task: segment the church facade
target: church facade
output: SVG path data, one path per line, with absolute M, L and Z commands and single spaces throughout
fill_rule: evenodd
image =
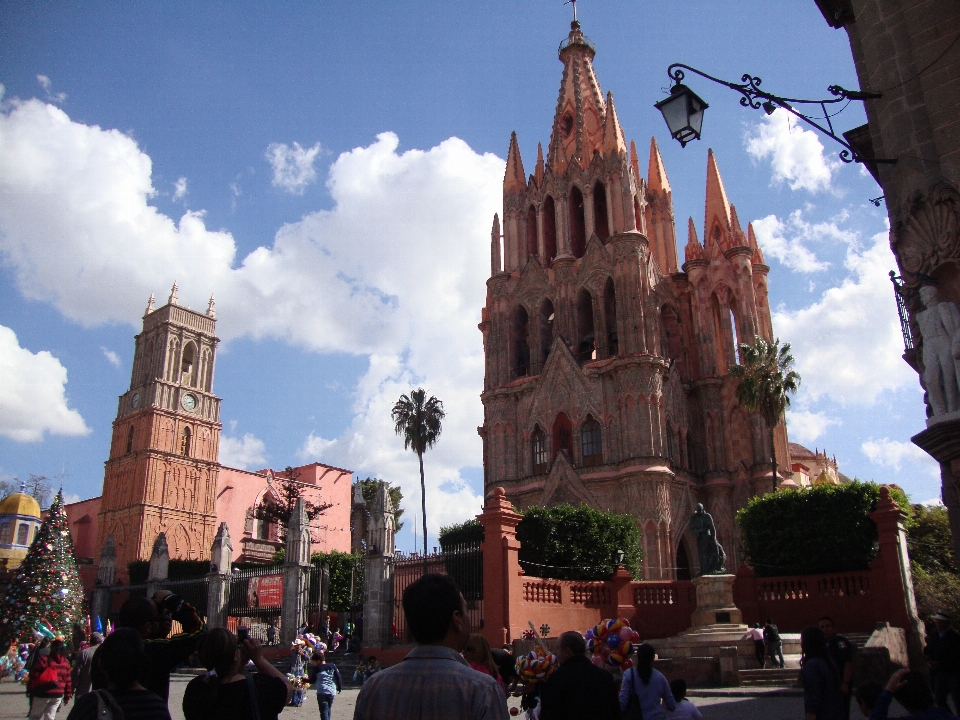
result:
M 780 475 L 790 478 L 791 459 L 785 424 L 775 427 L 773 449 L 763 419 L 740 406 L 729 367 L 738 362 L 738 344 L 759 336 L 774 339 L 767 293 L 769 271 L 750 225 L 744 230 L 724 188 L 715 156 L 708 152 L 703 243 L 691 217 L 681 266 L 678 257 L 671 188 L 655 139 L 651 139 L 646 178 L 641 175 L 635 143 L 627 143 L 610 93 L 603 95 L 592 65 L 595 49 L 575 21 L 558 54 L 564 69 L 546 159 L 540 146 L 533 174 L 526 176 L 515 133 L 510 142 L 503 191 L 503 222 L 495 215 L 491 239 L 491 270 L 481 324 L 485 355 L 483 446 L 486 494 L 501 485 L 518 508 L 567 502 L 633 514 L 643 534 L 645 579 L 681 579 L 697 572 L 696 544 L 686 529 L 695 505 L 701 501 L 714 518 L 720 542 L 727 548 L 728 570 L 735 570 L 739 540 L 734 514 L 752 496 L 773 488 L 772 454 L 775 450 Z
M 78 558 L 94 563 L 109 536 L 114 538 L 118 568 L 125 569 L 129 561 L 149 559 L 157 534 L 164 532 L 172 559 L 206 560 L 220 523 L 227 522 L 237 561 L 269 562 L 281 546 L 277 526 L 255 519 L 255 507 L 280 498 L 276 485 L 288 474 L 267 469 L 253 472 L 222 466 L 219 462 L 220 436 L 220 398 L 212 393 L 218 339 L 215 334 L 216 318 L 213 297 L 205 313 L 179 305 L 175 283 L 166 304 L 156 309 L 151 295 L 135 345 L 130 386 L 119 398 L 101 496 L 65 506 Z M 313 462 L 291 472 L 306 501 L 332 506 L 311 522 L 312 551 L 350 551 L 351 471 Z

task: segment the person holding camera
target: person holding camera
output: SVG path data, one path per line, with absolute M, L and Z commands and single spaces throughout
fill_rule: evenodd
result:
M 199 642 L 198 654 L 202 664 L 208 669 L 207 673 L 190 681 L 185 690 L 182 706 L 185 720 L 275 720 L 292 697 L 293 689 L 287 678 L 264 658 L 259 641 L 248 637 L 241 642 L 225 628 L 214 628 L 205 633 Z M 258 671 L 246 676 L 242 671 L 249 659 Z
M 120 608 L 117 627 L 135 629 L 144 641 L 144 649 L 149 661 L 139 682 L 147 689 L 157 694 L 166 702 L 169 695 L 169 680 L 171 671 L 184 661 L 196 650 L 204 625 L 194 608 L 181 597 L 166 590 L 160 590 L 151 597 L 131 597 Z M 107 681 L 104 673 L 95 662 L 91 670 L 93 690 L 107 688 Z M 183 632 L 168 638 L 174 619 L 182 625 Z

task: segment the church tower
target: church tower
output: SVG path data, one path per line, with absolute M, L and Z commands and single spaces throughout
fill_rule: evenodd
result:
M 686 528 L 697 501 L 715 516 L 720 541 L 730 550 L 739 544 L 734 514 L 755 493 L 772 487 L 772 470 L 762 418 L 747 413 L 736 401 L 736 381 L 728 371 L 737 361 L 737 343 L 773 336 L 766 296 L 767 270 L 750 226 L 745 234 L 727 198 L 712 151 L 708 156 L 704 245 L 700 245 L 691 219 L 684 266 L 679 268 L 672 191 L 656 141 L 651 139 L 646 180 L 641 176 L 635 143 L 626 143 L 611 93 L 603 94 L 592 64 L 596 50 L 575 20 L 558 53 L 564 68 L 546 159 L 540 146 L 534 172 L 526 177 L 516 134 L 510 140 L 504 181 L 503 220 L 495 215 L 491 236 L 491 270 L 481 324 L 485 354 L 483 447 L 485 493 L 501 485 L 519 508 L 567 502 L 633 514 L 642 532 L 646 554 L 643 573 L 648 580 L 684 577 L 696 571 L 696 545 Z M 777 428 L 778 463 L 790 468 L 785 428 Z M 728 552 L 732 572 L 737 553 Z
M 129 390 L 120 396 L 105 473 L 96 547 L 102 547 L 108 535 L 114 536 L 118 567 L 125 568 L 129 561 L 148 559 L 157 534 L 164 531 L 172 558 L 201 560 L 206 557 L 217 530 L 215 505 L 218 475 L 219 417 L 220 399 L 212 394 L 217 340 L 215 333 L 216 315 L 212 296 L 205 314 L 179 305 L 175 282 L 166 305 L 155 309 L 152 294 L 143 318 L 143 330 L 135 339 L 135 350 Z

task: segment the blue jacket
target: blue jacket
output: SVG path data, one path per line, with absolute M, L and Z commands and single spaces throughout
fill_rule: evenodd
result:
M 335 665 L 325 662 L 320 665 L 311 665 L 310 670 L 309 677 L 316 685 L 316 690 L 318 695 L 326 695 L 332 697 L 342 689 L 342 683 L 340 674 L 338 669 Z
M 643 720 L 660 720 L 665 717 L 664 707 L 671 712 L 676 709 L 676 703 L 668 682 L 663 674 L 654 669 L 648 682 L 645 686 L 635 668 L 630 668 L 624 673 L 619 697 L 621 711 L 626 709 L 631 691 L 636 693 L 639 699 Z

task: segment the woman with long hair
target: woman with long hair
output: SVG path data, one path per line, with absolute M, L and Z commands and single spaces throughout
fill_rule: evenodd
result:
M 94 690 L 79 697 L 67 720 L 98 720 L 99 705 L 112 708 L 114 718 L 121 717 L 120 710 L 124 720 L 170 720 L 166 702 L 160 696 L 144 687 L 139 681 L 149 663 L 144 647 L 143 640 L 139 632 L 131 628 L 119 628 L 112 633 L 99 645 L 93 659 L 106 677 L 107 689 Z
M 249 637 L 240 644 L 234 634 L 223 628 L 215 628 L 206 632 L 199 642 L 198 655 L 201 662 L 208 670 L 207 674 L 198 677 L 188 683 L 182 704 L 185 720 L 277 720 L 278 715 L 290 700 L 293 690 L 286 677 L 263 657 L 260 642 Z M 241 673 L 249 659 L 258 671 L 250 676 Z M 255 703 L 260 712 L 255 712 L 251 706 Z
M 654 647 L 646 642 L 638 646 L 636 653 L 636 665 L 624 672 L 619 697 L 621 712 L 626 710 L 632 694 L 637 696 L 644 720 L 663 720 L 665 716 L 665 709 L 672 712 L 676 709 L 676 703 L 668 681 L 663 674 L 652 667 L 656 654 Z
M 65 706 L 69 702 L 71 695 L 71 665 L 66 656 L 66 648 L 62 639 L 57 638 L 50 645 L 49 655 L 36 655 L 28 679 L 28 691 L 31 700 L 29 714 L 30 720 L 54 720 L 61 703 Z
M 804 691 L 805 720 L 845 720 L 846 716 L 843 705 L 844 699 L 840 687 L 840 675 L 828 653 L 826 638 L 822 630 L 815 626 L 810 626 L 801 631 L 801 674 Z
M 463 657 L 473 669 L 493 677 L 498 680 L 501 688 L 506 696 L 506 689 L 497 665 L 494 660 L 490 646 L 487 640 L 481 634 L 470 634 L 467 646 L 463 652 Z

